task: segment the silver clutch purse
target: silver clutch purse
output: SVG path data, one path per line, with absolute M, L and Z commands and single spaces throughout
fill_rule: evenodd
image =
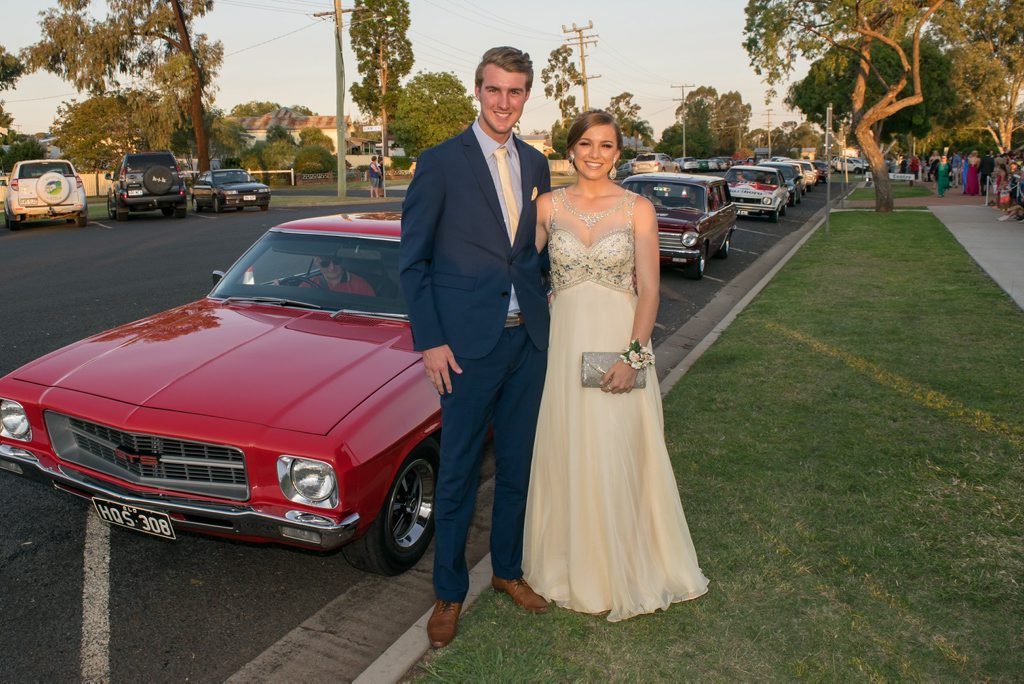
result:
M 582 356 L 581 381 L 583 388 L 600 388 L 602 379 L 608 370 L 621 358 L 619 352 L 584 352 Z M 638 371 L 634 383 L 634 388 L 645 388 L 647 369 L 643 368 Z

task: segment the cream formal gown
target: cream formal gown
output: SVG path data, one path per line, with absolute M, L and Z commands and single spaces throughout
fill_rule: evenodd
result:
M 703 595 L 709 584 L 699 568 L 664 440 L 663 414 L 657 379 L 650 370 L 646 389 L 615 395 L 580 386 L 582 352 L 623 350 L 630 339 L 635 311 L 633 209 L 637 195 L 627 192 L 613 208 L 595 215 L 577 211 L 562 189 L 554 191 L 549 249 L 553 290 L 548 366 L 538 423 L 525 523 L 524 575 L 538 593 L 566 608 L 585 613 L 607 613 L 608 621 L 618 621 Z

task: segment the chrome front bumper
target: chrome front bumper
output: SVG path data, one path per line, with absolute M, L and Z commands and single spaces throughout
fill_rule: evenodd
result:
M 132 506 L 167 513 L 172 519 L 175 529 L 210 534 L 251 538 L 325 550 L 338 548 L 351 539 L 358 527 L 360 516 L 355 512 L 339 522 L 307 511 L 288 511 L 283 517 L 264 513 L 244 504 L 222 504 L 161 494 L 145 494 L 127 490 L 70 469 L 45 467 L 30 451 L 0 443 L 0 469 L 31 480 L 52 485 L 58 489 L 86 499 L 97 497 Z

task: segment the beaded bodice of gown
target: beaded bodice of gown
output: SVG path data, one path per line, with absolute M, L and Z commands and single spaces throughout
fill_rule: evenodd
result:
M 551 264 L 552 287 L 555 293 L 585 281 L 591 281 L 615 290 L 635 293 L 633 211 L 636 194 L 626 191 L 620 200 L 607 210 L 595 213 L 581 212 L 572 204 L 566 195 L 565 188 L 553 192 L 551 228 L 548 246 Z

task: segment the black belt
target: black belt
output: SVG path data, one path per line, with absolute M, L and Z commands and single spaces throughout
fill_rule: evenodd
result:
M 504 327 L 507 328 L 516 327 L 524 324 L 524 320 L 523 316 L 521 312 L 514 313 L 508 314 L 505 320 Z

